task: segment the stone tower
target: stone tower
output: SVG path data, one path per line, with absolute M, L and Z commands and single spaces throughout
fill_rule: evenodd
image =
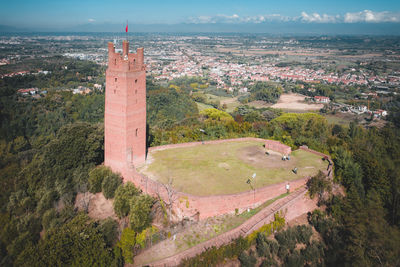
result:
M 104 121 L 105 129 L 105 165 L 111 167 L 113 171 L 119 172 L 124 174 L 127 167 L 136 166 L 144 162 L 146 155 L 146 67 L 144 63 L 144 59 L 143 48 L 138 48 L 136 53 L 129 53 L 129 41 L 123 41 L 122 55 L 115 51 L 115 45 L 111 42 L 108 43 L 108 67 L 106 71 L 105 115 Z

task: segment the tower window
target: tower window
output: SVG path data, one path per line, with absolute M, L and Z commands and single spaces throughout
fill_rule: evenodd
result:
M 135 79 L 135 83 L 137 83 L 137 79 Z
M 136 138 L 138 135 L 138 128 L 136 128 Z
M 116 90 L 114 88 L 114 94 L 116 94 Z
M 116 66 L 117 62 L 117 59 L 114 59 L 114 63 Z
M 135 90 L 135 94 L 137 94 L 137 90 Z
M 117 82 L 117 78 L 115 78 L 115 82 Z

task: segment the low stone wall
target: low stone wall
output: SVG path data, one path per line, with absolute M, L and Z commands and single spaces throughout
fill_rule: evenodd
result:
M 229 142 L 246 141 L 256 141 L 263 142 L 263 144 L 266 140 L 264 139 L 252 137 L 247 137 L 243 138 L 228 139 L 216 140 L 212 140 L 200 142 L 181 143 L 165 145 L 161 146 L 151 147 L 147 151 L 150 152 L 174 148 L 187 147 L 191 147 L 204 144 L 216 144 Z
M 153 180 L 142 174 L 137 172 L 133 166 L 127 166 L 123 171 L 124 182 L 129 181 L 133 182 L 136 186 L 140 188 L 146 193 L 156 197 L 161 197 L 167 204 L 172 199 L 174 212 L 178 218 L 204 219 L 210 217 L 222 214 L 233 213 L 237 210 L 240 212 L 248 208 L 253 208 L 258 206 L 268 200 L 276 197 L 286 192 L 285 186 L 287 182 L 284 182 L 249 191 L 234 194 L 207 196 L 196 196 L 182 192 L 174 192 L 162 183 Z M 191 143 L 174 144 L 163 146 L 153 147 L 149 149 L 150 152 L 160 150 L 181 147 L 189 147 L 203 144 L 200 142 L 193 142 Z M 265 139 L 255 138 L 243 138 L 223 140 L 205 141 L 204 144 L 214 144 L 235 141 L 258 141 L 265 142 Z M 294 181 L 290 181 L 291 191 L 306 184 L 309 177 L 304 177 Z M 322 156 L 328 156 L 324 154 L 304 147 L 299 148 Z
M 316 151 L 308 148 L 308 146 L 304 145 L 302 146 L 300 146 L 299 149 L 315 154 L 321 156 L 322 158 L 324 157 L 328 157 L 326 158 L 330 159 L 330 156 L 325 154 L 321 152 Z

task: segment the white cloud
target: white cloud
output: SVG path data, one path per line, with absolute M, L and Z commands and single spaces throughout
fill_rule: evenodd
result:
M 221 14 L 210 16 L 204 16 L 192 17 L 188 19 L 188 22 L 197 24 L 214 23 L 232 23 L 230 24 L 246 23 L 281 22 L 285 22 L 294 21 L 306 23 L 360 23 L 358 22 L 367 23 L 374 23 L 389 22 L 400 23 L 400 12 L 391 12 L 387 11 L 379 12 L 375 12 L 368 10 L 364 10 L 364 11 L 352 13 L 347 13 L 343 16 L 338 14 L 334 15 L 314 13 L 301 12 L 300 16 L 288 17 L 290 16 L 284 16 L 280 14 L 268 14 L 252 16 L 240 16 L 237 14 L 229 15 Z
M 268 21 L 288 21 L 292 19 L 289 17 L 283 16 L 279 14 L 258 15 L 256 16 L 244 16 L 242 17 L 236 14 L 231 15 L 217 14 L 219 15 L 211 16 L 203 16 L 193 17 L 189 18 L 189 22 L 198 24 L 207 23 L 260 23 Z
M 202 16 L 188 18 L 191 23 L 201 24 L 208 23 L 235 23 L 240 22 L 240 17 L 236 14 L 231 15 L 217 14 L 219 15 L 211 16 Z
M 344 17 L 344 22 L 349 23 L 365 22 L 372 23 L 393 22 L 400 22 L 400 12 L 390 12 L 388 11 L 376 12 L 369 10 L 364 10 L 364 11 L 352 13 L 346 13 Z
M 95 22 L 96 20 L 92 18 L 90 18 L 89 17 L 88 22 Z
M 333 23 L 338 22 L 339 19 L 340 21 L 340 17 L 339 15 L 333 16 L 335 15 L 331 15 L 323 14 L 321 15 L 317 13 L 307 14 L 305 11 L 301 12 L 301 21 L 311 23 Z

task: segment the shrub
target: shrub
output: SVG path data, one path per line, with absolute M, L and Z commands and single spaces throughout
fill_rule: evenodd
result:
M 322 264 L 318 264 L 322 261 L 324 254 L 323 248 L 320 243 L 313 241 L 311 244 L 307 245 L 307 247 L 306 248 L 301 250 L 301 254 L 305 261 L 309 262 L 310 263 L 315 263 L 315 265 L 320 265 Z
M 274 240 L 267 240 L 269 239 L 266 240 L 269 245 L 270 249 L 272 255 L 276 255 L 278 251 L 279 247 L 278 243 Z
M 128 215 L 130 211 L 130 203 L 132 198 L 139 195 L 141 191 L 137 189 L 133 183 L 129 182 L 125 183 L 127 184 L 123 184 L 119 185 L 119 186 L 115 192 L 115 196 L 113 204 L 115 213 L 116 213 L 119 218 L 121 218 Z
M 296 238 L 299 243 L 308 244 L 313 233 L 312 234 L 312 229 L 310 225 L 300 225 L 296 226 L 297 237 Z
M 99 229 L 106 243 L 109 247 L 112 247 L 113 246 L 116 239 L 118 232 L 117 234 L 118 223 L 114 220 L 110 218 L 107 218 L 107 219 L 101 222 L 99 226 Z
M 275 230 L 278 231 L 282 229 L 285 225 L 285 220 L 281 212 L 278 212 L 274 214 L 274 221 L 268 224 L 264 225 L 257 230 L 251 233 L 247 238 L 247 240 L 251 243 L 253 243 L 256 238 L 258 234 L 258 233 L 262 233 L 268 236 L 274 232 Z
M 120 176 L 117 174 L 113 173 L 109 173 L 103 180 L 101 186 L 102 186 L 102 190 L 104 195 L 106 199 L 114 198 L 115 192 L 118 187 L 118 186 L 122 184 L 122 180 Z
M 145 229 L 149 225 L 151 221 L 151 217 L 150 213 L 154 202 L 154 199 L 148 195 L 139 195 L 141 196 L 136 196 L 132 198 L 130 205 L 130 220 L 131 228 L 138 232 L 140 232 Z
M 278 242 L 281 248 L 286 248 L 290 250 L 291 251 L 293 251 L 296 245 L 296 234 L 294 229 L 293 228 L 289 228 L 285 231 L 282 231 L 275 234 L 275 238 Z
M 55 210 L 54 209 L 50 209 L 45 212 L 44 213 L 42 219 L 42 224 L 43 228 L 47 230 L 53 226 L 54 222 L 53 222 L 56 217 L 57 219 L 57 214 Z
M 42 196 L 38 204 L 37 208 L 36 208 L 39 213 L 41 213 L 51 208 L 52 208 L 53 204 L 57 199 L 58 195 L 57 196 L 57 192 L 50 190 L 52 191 L 46 191 Z
M 89 191 L 92 193 L 96 193 L 101 192 L 102 188 L 102 183 L 104 178 L 110 170 L 106 167 L 104 166 L 100 166 L 93 169 L 89 172 L 89 180 L 88 178 L 89 186 Z
M 327 177 L 325 176 L 323 172 L 319 171 L 318 174 L 310 178 L 307 182 L 307 186 L 309 190 L 310 196 L 310 198 L 314 198 L 315 195 L 318 195 L 320 198 L 324 192 L 325 191 L 331 192 L 331 184 Z
M 124 258 L 127 263 L 133 263 L 133 255 L 134 257 L 133 250 L 136 242 L 135 241 L 135 231 L 129 228 L 125 228 L 122 232 L 120 240 L 117 244 L 118 247 L 122 250 L 122 254 Z
M 259 257 L 269 257 L 270 253 L 269 246 L 267 242 L 266 241 L 266 237 L 264 234 L 260 233 L 258 233 L 256 240 L 256 249 Z
M 255 266 L 255 265 L 257 261 L 256 257 L 254 255 L 253 249 L 252 251 L 251 249 L 249 254 L 243 251 L 239 256 L 239 258 L 238 258 L 241 264 L 241 266 L 246 267 L 251 267 Z
M 295 250 L 292 254 L 288 255 L 285 259 L 285 266 L 291 267 L 304 266 L 304 260 L 303 258 L 297 250 Z
M 249 248 L 251 244 L 248 241 L 248 240 L 242 237 L 238 237 L 240 238 L 234 240 L 229 244 L 222 246 L 218 248 L 214 247 L 208 249 L 203 252 L 195 257 L 188 259 L 182 261 L 179 266 L 191 267 L 196 266 L 214 266 L 222 262 L 226 259 L 230 259 L 236 257 Z
M 199 113 L 209 121 L 221 121 L 226 122 L 233 121 L 233 117 L 228 113 L 214 108 L 207 108 L 209 109 L 205 109 Z
M 151 226 L 151 227 L 145 229 L 141 232 L 137 234 L 136 238 L 136 242 L 141 248 L 145 248 L 146 244 L 146 243 L 152 236 L 158 232 L 158 230 L 155 226 Z M 169 231 L 169 239 L 171 235 L 171 234 Z

